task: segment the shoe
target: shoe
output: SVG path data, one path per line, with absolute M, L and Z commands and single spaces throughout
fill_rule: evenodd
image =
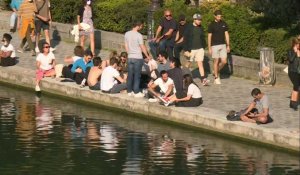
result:
M 298 111 L 298 102 L 294 101 L 290 101 L 290 108 L 295 109 L 293 110 Z
M 154 98 L 151 98 L 147 101 L 152 102 L 158 102 L 158 99 Z
M 15 29 L 10 29 L 10 33 L 14 33 L 15 31 Z
M 221 84 L 220 78 L 218 76 L 216 79 L 215 77 L 214 84 L 219 84 L 217 85 Z
M 79 87 L 81 88 L 85 87 L 86 79 L 84 78 L 81 83 Z
M 50 52 L 53 52 L 57 49 L 55 48 L 50 47 Z
M 140 92 L 136 94 L 134 94 L 135 99 L 136 98 L 140 98 L 144 97 L 144 94 Z
M 35 91 L 37 91 L 37 92 L 42 90 L 40 89 L 39 85 L 36 85 L 35 87 Z
M 132 92 L 127 93 L 128 96 L 131 96 L 135 93 Z
M 209 80 L 205 78 L 202 80 L 202 85 L 204 86 L 208 86 L 208 85 L 210 81 L 211 80 Z
M 39 53 L 40 51 L 38 47 L 36 47 L 35 50 L 36 53 Z
M 31 56 L 36 56 L 36 53 L 33 49 L 31 52 Z
M 21 48 L 20 48 L 16 50 L 18 51 L 16 52 L 20 53 L 24 53 L 24 50 Z
M 169 106 L 170 105 L 170 101 L 166 102 L 168 103 L 164 103 L 164 106 Z

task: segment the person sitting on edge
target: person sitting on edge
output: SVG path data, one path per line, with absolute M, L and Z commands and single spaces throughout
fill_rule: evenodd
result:
M 121 52 L 119 59 L 118 71 L 119 71 L 121 76 L 123 79 L 127 79 L 128 71 L 128 64 L 127 59 L 128 61 L 128 56 L 127 52 Z
M 169 76 L 174 82 L 174 83 L 176 90 L 176 97 L 180 98 L 184 96 L 183 89 L 183 75 L 181 67 L 180 69 L 180 64 L 179 60 L 175 58 L 171 58 L 170 61 L 170 69 L 167 71 Z
M 117 51 L 115 50 L 114 50 L 110 52 L 109 57 L 105 60 L 102 61 L 102 69 L 104 69 L 104 68 L 109 66 L 110 64 L 110 60 L 113 56 L 114 57 L 118 59 L 118 55 L 119 56 Z
M 151 81 L 148 85 L 148 90 L 150 97 L 151 95 L 160 99 L 161 100 L 166 97 L 168 97 L 174 93 L 176 93 L 176 89 L 174 85 L 174 81 L 170 78 L 169 79 L 168 75 L 167 71 L 163 70 L 160 74 L 162 76 L 154 81 L 155 82 Z M 155 102 L 158 100 L 151 99 L 151 100 L 149 99 L 150 102 Z M 163 102 L 165 102 L 164 100 Z
M 186 96 L 182 98 L 177 96 L 177 94 L 170 97 L 168 103 L 165 103 L 165 106 L 167 106 L 172 103 L 175 102 L 175 106 L 178 107 L 195 107 L 199 106 L 203 103 L 202 96 L 201 92 L 199 88 L 194 82 L 192 76 L 189 74 L 185 74 L 183 78 L 184 86 L 186 89 L 187 87 L 187 92 Z
M 116 57 L 112 57 L 109 62 L 110 62 L 110 66 L 104 68 L 101 76 L 101 83 L 100 81 L 101 87 L 100 85 L 102 92 L 106 93 L 110 93 L 114 94 L 115 93 L 119 93 L 127 88 L 126 84 L 126 80 L 121 77 L 120 74 L 117 69 L 118 64 L 118 60 Z M 118 80 L 120 83 L 122 84 L 118 84 Z
M 16 61 L 15 56 L 16 58 L 15 50 L 12 44 L 10 44 L 12 37 L 10 34 L 6 33 L 3 36 L 2 41 L 3 45 L 0 50 L 0 66 L 11 66 L 16 64 Z
M 94 57 L 93 61 L 93 65 L 95 65 L 90 69 L 87 81 L 88 85 L 91 90 L 100 90 L 100 80 L 101 76 L 103 69 L 102 71 L 101 65 L 102 61 L 100 57 Z
M 159 75 L 160 73 L 160 72 L 164 70 L 167 71 L 170 69 L 170 62 L 168 60 L 168 55 L 166 51 L 160 51 L 158 55 L 158 59 L 157 57 L 158 62 L 157 69 Z
M 251 93 L 251 94 L 254 99 L 255 100 L 251 102 L 246 111 L 242 114 L 241 113 L 240 119 L 245 122 L 257 123 L 258 124 L 263 124 L 267 123 L 271 120 L 269 112 L 270 112 L 269 105 L 270 107 L 269 103 L 268 96 L 260 91 L 260 89 L 256 88 L 254 88 Z M 258 112 L 259 113 L 251 113 L 251 111 L 255 108 L 257 108 Z
M 78 45 L 76 47 L 75 45 L 74 52 L 73 51 L 74 55 L 75 56 L 67 56 L 64 58 L 64 62 L 68 65 L 67 66 L 63 66 L 62 71 L 62 76 L 65 78 L 69 78 L 73 79 L 74 78 L 74 74 L 71 71 L 73 64 L 78 60 L 84 57 L 84 50 L 82 46 Z
M 73 74 L 73 78 L 77 84 L 80 84 L 80 87 L 84 87 L 86 83 L 86 79 L 87 79 L 90 67 L 94 66 L 93 65 L 92 58 L 93 58 L 93 54 L 90 50 L 86 50 L 83 58 L 77 60 L 73 65 L 71 69 L 71 71 L 74 75 Z
M 40 91 L 41 90 L 39 84 L 43 77 L 54 77 L 55 75 L 55 69 L 54 71 L 55 63 L 55 57 L 53 53 L 51 52 L 50 51 L 50 44 L 49 44 L 46 42 L 42 44 L 42 48 L 40 48 L 41 53 L 39 53 L 36 59 L 36 64 L 37 68 L 36 73 L 36 85 L 35 89 L 36 91 Z

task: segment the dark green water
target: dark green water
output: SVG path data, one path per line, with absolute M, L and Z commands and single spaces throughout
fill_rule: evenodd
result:
M 171 126 L 141 118 L 115 113 L 102 109 L 55 99 L 43 96 L 39 99 L 32 93 L 16 90 L 12 90 L 6 87 L 0 86 L 0 175 L 8 175 L 63 174 L 77 175 L 82 174 L 93 174 L 116 175 L 121 174 L 136 175 L 145 174 L 155 175 L 162 174 L 190 175 L 198 174 L 213 175 L 224 174 L 233 175 L 237 174 L 256 175 L 263 175 L 300 174 L 299 161 L 298 155 L 278 151 L 271 148 L 265 148 L 239 142 L 234 142 L 224 138 L 217 137 L 198 131 Z

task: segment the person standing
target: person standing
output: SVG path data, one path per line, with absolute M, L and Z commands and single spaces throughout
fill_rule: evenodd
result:
M 10 32 L 13 33 L 15 32 L 15 27 L 17 18 L 18 12 L 19 9 L 21 4 L 22 4 L 23 0 L 12 0 L 10 4 L 10 6 L 13 12 L 10 18 Z
M 179 62 L 180 64 L 180 53 L 183 49 L 184 39 L 183 34 L 184 36 L 184 32 L 186 28 L 186 19 L 184 15 L 180 15 L 179 20 L 178 31 L 177 29 L 175 41 L 174 52 L 175 60 L 176 58 Z
M 229 35 L 228 30 L 228 25 L 222 19 L 222 13 L 219 9 L 214 12 L 214 18 L 215 18 L 213 22 L 211 22 L 208 28 L 208 46 L 209 54 L 213 56 L 212 57 L 214 60 L 214 76 L 215 80 L 214 83 L 217 84 L 221 84 L 219 72 L 225 65 L 227 62 L 227 55 L 230 51 Z
M 298 110 L 298 106 L 300 86 L 300 40 L 296 38 L 292 40 L 292 47 L 288 52 L 288 63 L 289 61 L 288 70 L 288 75 L 293 85 L 293 89 L 291 94 L 290 107 L 291 108 L 295 110 Z
M 34 18 L 36 10 L 36 7 L 33 1 L 34 0 L 25 0 L 21 5 L 19 10 L 18 17 L 17 28 L 19 29 L 19 33 L 21 40 L 20 46 L 18 50 L 17 51 L 22 53 L 24 51 L 23 47 L 27 41 L 33 57 L 34 56 L 36 55 L 34 48 L 34 45 L 32 41 L 31 36 L 32 31 L 34 28 Z M 20 27 L 21 24 L 21 29 Z
M 185 55 L 189 57 L 190 58 L 187 63 L 187 67 L 190 67 L 191 62 L 194 60 L 197 62 L 200 74 L 201 81 L 204 86 L 208 85 L 209 81 L 205 77 L 205 73 L 203 65 L 204 55 L 205 42 L 204 35 L 204 31 L 201 24 L 202 18 L 203 17 L 199 14 L 194 14 L 193 17 L 193 23 L 188 25 L 185 31 L 184 36 L 184 45 Z
M 153 57 L 153 58 L 157 58 L 157 45 L 159 49 L 159 53 L 161 51 L 166 51 L 168 54 L 169 58 L 173 58 L 174 41 L 176 36 L 176 32 L 177 26 L 176 22 L 172 17 L 172 12 L 169 10 L 165 10 L 164 12 L 164 16 L 161 21 L 157 29 L 155 37 L 149 43 L 150 50 Z
M 144 44 L 143 38 L 141 34 L 139 32 L 142 28 L 144 23 L 140 22 L 134 22 L 132 30 L 125 33 L 125 47 L 126 51 L 128 54 L 128 70 L 127 85 L 127 89 L 128 95 L 132 95 L 132 92 L 134 92 L 134 97 L 145 97 L 143 96 L 145 95 L 140 92 L 140 84 L 142 68 L 144 62 L 142 53 L 145 53 L 144 54 L 149 61 L 150 57 L 148 53 Z
M 50 11 L 50 1 L 48 0 L 35 0 L 36 8 L 37 9 L 35 21 L 35 27 L 36 43 L 35 52 L 40 52 L 39 47 L 38 48 L 40 38 L 41 30 L 43 29 L 45 36 L 46 42 L 51 45 L 50 42 L 50 35 L 49 30 L 52 23 L 52 19 Z M 51 47 L 50 48 L 50 52 L 54 51 L 55 49 Z
M 85 36 L 90 36 L 90 49 L 95 57 L 95 48 L 94 33 L 93 18 L 93 14 L 91 6 L 91 0 L 83 0 L 83 4 L 81 8 L 79 9 L 77 17 L 77 20 L 80 32 L 80 44 L 83 48 L 84 46 Z M 84 23 L 89 25 L 90 27 L 88 31 L 83 31 L 81 26 L 80 23 Z

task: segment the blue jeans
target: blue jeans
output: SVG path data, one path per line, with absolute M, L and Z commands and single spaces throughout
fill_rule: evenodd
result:
M 130 93 L 133 91 L 135 93 L 139 93 L 140 91 L 140 84 L 141 76 L 142 66 L 144 62 L 144 60 L 143 59 L 139 59 L 129 58 L 128 61 L 128 69 L 127 86 L 127 92 Z
M 169 58 L 173 58 L 173 51 L 174 47 L 172 43 L 172 41 L 164 39 L 162 39 L 159 43 L 153 42 L 155 41 L 150 41 L 148 44 L 150 48 L 150 52 L 151 52 L 153 58 L 156 60 L 158 55 L 158 51 L 166 51 L 168 54 Z

